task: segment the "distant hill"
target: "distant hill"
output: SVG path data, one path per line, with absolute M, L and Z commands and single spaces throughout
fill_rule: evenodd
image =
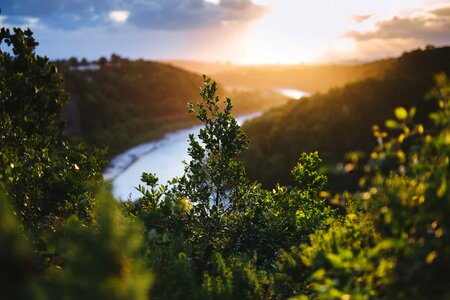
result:
M 395 60 L 381 63 L 390 65 L 383 75 L 360 81 L 297 101 L 292 101 L 282 107 L 276 108 L 245 124 L 244 128 L 250 139 L 250 148 L 242 157 L 252 179 L 257 179 L 267 186 L 271 186 L 276 182 L 291 183 L 289 171 L 295 164 L 301 152 L 318 151 L 327 163 L 334 164 L 344 159 L 345 152 L 357 150 L 367 153 L 375 144 L 371 128 L 373 124 L 382 124 L 386 118 L 393 118 L 393 110 L 399 106 L 409 107 L 413 106 L 420 107 L 417 117 L 419 121 L 426 122 L 428 113 L 436 104 L 432 102 L 424 100 L 426 94 L 433 85 L 433 78 L 436 73 L 443 72 L 450 74 L 450 46 L 441 48 L 428 48 L 424 50 L 416 50 L 405 54 Z M 349 188 L 355 187 L 353 179 L 359 176 L 351 175 L 333 180 L 336 187 L 342 184 Z M 296 82 L 295 76 L 291 81 Z M 368 64 L 364 68 L 370 69 Z
M 353 82 L 368 78 L 380 78 L 392 64 L 394 59 L 387 59 L 374 62 L 355 65 L 296 65 L 288 66 L 284 65 L 262 66 L 255 66 L 237 67 L 233 69 L 221 71 L 211 75 L 222 84 L 227 87 L 240 86 L 244 86 L 256 88 L 271 87 L 287 87 L 294 88 L 310 92 L 324 92 L 332 88 L 338 87 Z
M 72 97 L 65 112 L 69 122 L 67 133 L 73 137 L 79 137 L 94 145 L 109 148 L 109 157 L 134 145 L 161 137 L 164 133 L 193 125 L 197 122 L 187 112 L 187 101 L 198 99 L 199 88 L 202 84 L 201 73 L 207 73 L 220 83 L 220 95 L 229 96 L 233 101 L 235 114 L 241 114 L 257 111 L 263 111 L 286 103 L 288 99 L 270 90 L 275 87 L 288 87 L 313 92 L 320 92 L 369 78 L 373 81 L 382 80 L 387 72 L 396 78 L 409 75 L 401 74 L 400 69 L 407 73 L 427 70 L 428 62 L 423 66 L 407 61 L 415 54 L 409 54 L 408 57 L 397 60 L 391 59 L 357 65 L 325 65 L 311 66 L 307 65 L 285 66 L 280 65 L 268 66 L 238 66 L 227 64 L 184 61 L 170 61 L 170 64 L 143 60 L 133 61 L 114 55 L 108 60 L 103 58 L 94 62 L 72 60 L 56 62 L 63 76 L 65 88 Z M 267 115 L 280 114 L 284 117 L 289 115 L 284 111 L 296 108 L 301 103 L 294 102 Z M 325 95 L 313 96 L 313 102 L 328 101 L 319 99 L 339 93 L 335 91 Z M 250 173 L 255 175 L 259 172 L 254 167 Z M 251 160 L 258 162 L 258 154 Z M 298 124 L 294 121 L 291 127 Z M 290 162 L 291 158 L 283 158 Z
M 210 76 L 211 76 L 217 73 L 235 69 L 238 66 L 230 63 L 210 62 L 194 61 L 186 60 L 169 60 L 165 61 L 161 61 L 162 63 L 166 63 L 183 69 L 189 71 L 200 74 L 204 74 Z
M 367 78 L 380 78 L 392 65 L 395 59 L 386 59 L 373 62 L 366 63 L 311 65 L 302 64 L 300 65 L 279 65 L 245 66 L 229 64 L 189 61 L 167 61 L 173 65 L 191 71 L 202 74 L 206 74 L 212 77 L 226 87 L 230 89 L 236 88 L 257 89 L 266 89 L 276 87 L 288 87 L 310 92 L 324 92 L 330 89 Z
M 114 55 L 110 60 L 103 59 L 93 62 L 71 60 L 57 62 L 58 67 L 63 75 L 65 88 L 71 97 L 65 111 L 69 125 L 67 133 L 74 137 L 80 137 L 89 143 L 102 147 L 108 147 L 110 156 L 137 144 L 161 137 L 164 133 L 193 125 L 196 121 L 187 111 L 187 101 L 196 101 L 199 97 L 199 92 L 203 82 L 202 76 L 167 64 L 149 61 L 131 61 Z M 235 113 L 240 114 L 264 110 L 285 103 L 288 99 L 275 93 L 256 91 L 249 92 L 227 92 L 234 97 Z M 221 88 L 221 95 L 226 92 Z

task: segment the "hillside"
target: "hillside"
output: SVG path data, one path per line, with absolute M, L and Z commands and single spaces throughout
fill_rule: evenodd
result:
M 164 133 L 189 126 L 196 122 L 187 112 L 187 101 L 196 101 L 203 80 L 201 75 L 186 71 L 170 65 L 148 61 L 131 61 L 114 55 L 110 61 L 104 60 L 95 63 L 70 61 L 58 61 L 58 67 L 62 72 L 64 80 L 64 87 L 71 96 L 71 100 L 66 108 L 66 115 L 69 125 L 68 133 L 73 136 L 79 136 L 91 144 L 103 147 L 108 147 L 110 156 L 139 143 L 161 137 Z M 233 93 L 236 114 L 240 114 L 263 110 L 286 102 L 286 98 L 274 93 L 265 94 L 257 91 Z
M 243 67 L 216 73 L 211 76 L 226 86 L 245 86 L 259 88 L 266 86 L 287 87 L 295 88 L 311 92 L 324 92 L 332 88 L 337 87 L 366 78 L 382 76 L 386 70 L 390 67 L 393 61 L 390 59 L 356 65 L 307 65 L 285 66 Z
M 289 171 L 296 163 L 299 153 L 318 150 L 322 158 L 331 165 L 343 160 L 346 153 L 350 151 L 360 151 L 366 154 L 375 144 L 375 140 L 372 136 L 372 124 L 382 124 L 386 118 L 392 118 L 392 111 L 399 106 L 409 107 L 414 106 L 419 107 L 420 114 L 416 116 L 417 120 L 423 122 L 429 111 L 433 108 L 433 104 L 424 100 L 424 96 L 432 86 L 434 74 L 443 71 L 450 75 L 450 47 L 411 51 L 403 55 L 395 61 L 383 77 L 363 80 L 322 94 L 317 94 L 272 110 L 258 118 L 245 124 L 244 129 L 250 139 L 250 148 L 242 157 L 251 178 L 260 180 L 264 185 L 271 186 L 276 182 L 291 183 Z M 332 178 L 334 187 L 353 188 L 358 174 L 351 172 L 350 176 Z
M 162 61 L 162 62 L 196 73 L 209 75 L 209 76 L 217 73 L 232 70 L 238 67 L 233 64 L 229 63 L 211 62 L 196 61 L 186 60 L 169 60 L 167 61 Z
M 273 87 L 288 87 L 311 92 L 324 92 L 332 88 L 338 87 L 353 82 L 373 77 L 379 78 L 390 68 L 394 61 L 393 59 L 388 59 L 367 63 L 354 64 L 318 65 L 275 65 L 253 66 L 244 66 L 227 64 L 183 61 L 170 61 L 171 64 L 190 71 L 204 73 L 208 74 L 227 88 L 248 88 L 265 89 Z

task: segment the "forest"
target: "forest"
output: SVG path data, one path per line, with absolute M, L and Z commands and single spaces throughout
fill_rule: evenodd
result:
M 116 102 L 114 85 L 122 84 L 130 88 L 130 94 L 139 92 L 130 86 L 145 84 L 144 79 L 128 77 L 145 71 L 116 74 L 113 68 L 91 75 L 77 71 L 65 72 L 61 62 L 55 64 L 35 53 L 37 44 L 30 30 L 1 28 L 0 33 L 0 237 L 0 299 L 379 299 L 449 299 L 450 235 L 450 192 L 450 81 L 449 48 L 431 48 L 407 53 L 394 62 L 383 76 L 364 80 L 273 109 L 245 126 L 245 133 L 235 121 L 233 102 L 218 92 L 219 85 L 205 75 L 199 82 L 195 74 L 179 88 L 193 91 L 192 86 L 203 84 L 199 94 L 185 111 L 205 125 L 198 136 L 189 136 L 190 161 L 185 163 L 185 174 L 161 185 L 154 173 L 142 173 L 142 183 L 135 183 L 142 195 L 137 201 L 119 202 L 112 197 L 102 175 L 106 152 L 96 149 L 100 137 L 67 138 L 64 111 L 72 85 L 86 85 L 82 101 L 89 101 L 91 93 L 103 93 L 104 101 L 111 98 L 111 105 L 85 103 L 96 114 L 107 107 L 109 116 L 115 116 Z M 154 65 L 165 84 L 151 78 L 156 94 L 177 86 L 177 70 Z M 126 116 L 118 116 L 107 124 L 97 124 L 93 116 L 80 124 L 101 131 L 108 125 L 119 126 Z M 357 178 L 354 185 L 328 171 L 331 164 L 340 162 L 339 172 Z M 182 111 L 182 105 L 172 110 L 162 103 L 155 107 L 165 118 Z M 97 80 L 114 86 L 95 91 L 89 88 L 89 83 Z M 270 171 L 257 180 L 258 166 Z M 157 122 L 156 117 L 142 116 L 141 121 Z M 284 178 L 284 168 L 290 168 L 290 182 Z M 258 148 L 258 155 L 246 156 L 253 147 Z M 126 68 L 141 68 L 137 61 Z M 295 157 L 295 164 L 282 159 Z M 270 140 L 266 141 L 259 136 L 263 133 Z M 144 124 L 126 124 L 130 126 L 148 126 Z M 123 111 L 135 109 L 130 104 Z
M 107 147 L 109 157 L 137 144 L 162 137 L 167 132 L 197 124 L 196 119 L 186 113 L 187 103 L 197 97 L 202 80 L 201 76 L 169 65 L 156 62 L 140 60 L 132 61 L 113 54 L 109 60 L 103 57 L 96 61 L 79 60 L 75 58 L 68 60 L 60 60 L 55 63 L 63 77 L 65 90 L 70 94 L 69 103 L 65 107 L 65 116 L 69 123 L 69 130 L 65 133 L 72 138 L 77 139 L 81 138 L 91 144 L 101 148 Z M 247 91 L 233 91 L 222 92 L 235 99 L 234 114 L 244 114 L 259 111 L 263 111 L 287 102 L 287 98 L 272 91 L 255 90 Z
M 230 67 L 227 71 L 214 64 L 208 67 L 203 64 L 197 65 L 191 62 L 174 62 L 164 63 L 141 60 L 134 61 L 112 54 L 109 59 L 103 57 L 93 61 L 82 59 L 57 60 L 55 63 L 63 78 L 63 86 L 70 96 L 64 111 L 67 122 L 66 135 L 74 139 L 81 139 L 92 145 L 102 148 L 108 147 L 108 157 L 112 157 L 120 152 L 140 143 L 161 138 L 165 133 L 198 124 L 195 118 L 185 113 L 188 102 L 194 100 L 199 91 L 198 87 L 202 80 L 199 70 L 209 71 L 209 75 L 220 83 L 219 96 L 233 98 L 233 115 L 239 115 L 265 111 L 284 104 L 289 100 L 267 87 L 288 86 L 311 92 L 324 91 L 356 81 L 368 78 L 379 78 L 391 64 L 393 60 L 384 60 L 353 66 L 336 66 L 330 65 L 310 67 Z
M 343 166 L 353 160 L 361 160 L 364 165 L 377 141 L 370 135 L 373 125 L 378 124 L 383 125 L 386 119 L 393 119 L 395 108 L 401 106 L 408 110 L 413 107 L 417 108 L 416 121 L 429 125 L 432 123 L 427 116 L 439 107 L 435 101 L 427 101 L 427 94 L 434 84 L 434 76 L 441 71 L 450 75 L 450 47 L 429 48 L 407 52 L 392 62 L 390 67 L 380 77 L 372 77 L 329 90 L 328 92 L 315 94 L 310 97 L 275 108 L 262 116 L 246 123 L 243 129 L 250 139 L 250 150 L 241 156 L 251 179 L 256 179 L 268 188 L 278 183 L 293 184 L 289 172 L 296 163 L 298 153 L 318 151 L 327 164 L 324 168 L 328 176 L 334 178 L 330 188 L 336 191 L 355 190 L 359 176 L 363 175 L 363 170 L 356 168 L 349 173 L 343 171 Z

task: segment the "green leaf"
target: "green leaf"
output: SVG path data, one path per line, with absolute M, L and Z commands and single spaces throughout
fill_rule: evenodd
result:
M 394 120 L 388 120 L 385 122 L 385 126 L 388 128 L 393 129 L 399 128 L 399 126 L 398 122 L 397 122 Z
M 403 121 L 401 120 L 405 120 L 408 116 L 408 113 L 405 108 L 401 107 L 397 107 L 394 112 L 396 117 L 398 118 L 396 119 Z
M 445 177 L 443 177 L 439 186 L 436 192 L 437 197 L 441 198 L 445 195 L 447 188 L 447 182 Z
M 410 118 L 414 117 L 416 113 L 417 110 L 416 107 L 411 107 L 409 111 L 409 114 Z

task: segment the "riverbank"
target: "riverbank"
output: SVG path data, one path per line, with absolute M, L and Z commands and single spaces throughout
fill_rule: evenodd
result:
M 113 193 L 116 198 L 122 200 L 135 199 L 140 196 L 135 187 L 140 181 L 141 176 L 143 172 L 148 172 L 155 173 L 163 184 L 172 179 L 183 174 L 184 168 L 182 161 L 189 161 L 190 158 L 187 153 L 188 146 L 188 135 L 191 133 L 197 135 L 201 129 L 201 125 L 196 125 L 193 120 L 192 123 L 168 123 L 162 128 L 163 130 L 158 129 L 157 136 L 152 131 L 143 133 L 138 137 L 134 137 L 141 142 L 118 155 L 112 157 L 109 165 L 104 171 L 104 178 L 112 183 Z M 273 93 L 278 93 L 279 96 L 297 100 L 310 94 L 307 92 L 291 88 L 283 88 L 275 87 L 266 91 L 257 91 L 260 99 L 271 97 Z M 255 112 L 251 110 L 247 111 L 241 108 L 240 113 L 236 118 L 240 126 L 246 121 L 261 115 L 263 111 Z M 188 125 L 183 127 L 172 130 L 167 130 L 179 124 Z M 148 142 L 142 143 L 142 139 L 146 137 Z M 176 156 L 177 160 L 173 160 Z
M 198 134 L 202 126 L 192 126 L 192 127 L 168 133 L 160 140 L 153 141 L 136 146 L 113 158 L 111 162 L 104 172 L 104 178 L 112 183 L 114 197 L 120 200 L 137 199 L 141 194 L 134 188 L 140 181 L 141 176 L 143 172 L 148 172 L 155 173 L 159 179 L 163 184 L 175 177 L 183 175 L 184 167 L 183 161 L 190 161 L 187 150 L 189 146 L 188 139 L 189 134 Z M 236 117 L 237 122 L 241 125 L 246 121 L 262 115 L 258 112 Z

